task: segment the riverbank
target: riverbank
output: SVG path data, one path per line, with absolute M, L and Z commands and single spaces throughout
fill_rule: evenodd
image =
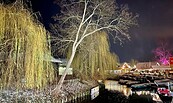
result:
M 72 100 L 80 96 L 90 95 L 90 89 L 95 86 L 97 85 L 97 83 L 93 81 L 81 81 L 78 79 L 74 79 L 72 80 L 66 80 L 63 84 L 62 88 L 59 94 L 55 96 L 51 94 L 52 90 L 54 89 L 56 85 L 51 85 L 42 89 L 39 90 L 35 89 L 17 89 L 12 87 L 7 89 L 4 89 L 0 90 L 0 103 L 20 103 L 18 102 L 25 103 L 44 103 L 56 103 L 60 101 L 60 102 L 64 101 L 65 102 Z

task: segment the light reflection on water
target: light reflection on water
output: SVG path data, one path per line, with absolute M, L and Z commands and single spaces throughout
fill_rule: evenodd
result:
M 156 91 L 148 90 L 144 90 L 136 91 L 132 91 L 130 87 L 129 89 L 126 85 L 121 85 L 117 82 L 119 81 L 110 80 L 106 80 L 105 83 L 105 88 L 109 90 L 116 90 L 122 92 L 124 95 L 129 96 L 134 94 L 138 94 L 137 95 L 142 97 L 143 96 L 148 97 L 146 98 L 153 97 L 151 98 L 155 101 L 157 101 L 157 103 L 162 103 L 162 102 L 157 93 L 154 92 Z
M 105 83 L 105 88 L 109 90 L 117 90 L 121 92 L 125 95 L 128 96 L 132 93 L 131 89 L 127 87 L 124 85 L 122 85 L 118 84 L 118 81 L 108 80 L 106 80 Z

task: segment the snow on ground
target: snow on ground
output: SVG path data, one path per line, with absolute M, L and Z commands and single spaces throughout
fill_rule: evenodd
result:
M 36 102 L 48 103 L 52 103 L 52 102 L 54 99 L 59 100 L 68 97 L 70 95 L 74 95 L 78 93 L 80 93 L 84 91 L 91 90 L 89 89 L 96 85 L 97 84 L 93 82 L 89 82 L 83 81 L 82 83 L 79 79 L 75 79 L 73 80 L 66 80 L 64 83 L 60 92 L 56 97 L 51 94 L 51 92 L 55 87 L 57 85 L 53 85 L 46 88 L 42 90 L 26 89 L 18 89 L 18 90 L 13 88 L 6 90 L 0 90 L 0 103 L 12 103 L 18 101 L 16 102 L 20 102 L 24 103 L 27 102 L 31 103 Z

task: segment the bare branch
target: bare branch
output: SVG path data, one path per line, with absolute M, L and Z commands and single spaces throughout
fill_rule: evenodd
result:
M 62 25 L 68 21 L 69 20 L 73 18 L 75 18 L 79 20 L 80 20 L 80 16 L 76 15 L 78 16 L 71 16 L 67 18 L 66 19 L 65 21 L 64 19 L 64 23 L 63 21 Z
M 88 16 L 83 23 L 84 24 L 85 23 L 94 15 L 97 8 L 105 2 L 102 2 L 97 5 L 96 6 L 91 14 L 90 16 L 89 14 L 89 18 Z

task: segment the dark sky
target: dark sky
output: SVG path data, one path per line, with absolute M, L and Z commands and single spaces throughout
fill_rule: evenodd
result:
M 171 45 L 173 49 L 173 0 L 118 0 L 116 1 L 120 4 L 128 4 L 130 11 L 140 14 L 138 20 L 139 26 L 132 29 L 130 31 L 131 36 L 131 40 L 126 42 L 121 46 L 117 45 L 116 46 L 112 45 L 111 47 L 113 51 L 114 51 L 119 55 L 120 59 L 120 61 L 124 62 L 125 61 L 129 61 L 132 59 L 136 59 L 140 61 L 152 61 L 154 58 L 152 51 L 153 49 L 157 47 L 160 42 L 166 42 L 170 45 L 169 47 L 171 48 Z
M 119 57 L 121 62 L 127 61 L 127 62 L 131 60 L 132 59 L 136 59 L 140 61 L 152 61 L 154 57 L 152 51 L 152 50 L 158 46 L 159 42 L 168 42 L 170 45 L 170 49 L 172 45 L 172 49 L 173 47 L 173 0 L 117 0 L 118 5 L 124 4 L 128 4 L 129 8 L 131 12 L 139 14 L 138 22 L 139 26 L 137 27 L 133 27 L 130 31 L 131 36 L 131 40 L 129 40 L 125 41 L 123 45 L 115 44 L 111 43 L 111 51 L 115 52 Z M 46 28 L 49 29 L 49 23 L 53 21 L 50 17 L 59 11 L 57 10 L 59 10 L 55 4 L 53 4 L 53 0 L 31 0 L 32 2 L 32 6 L 35 12 L 38 11 L 40 12 L 42 17 L 41 21 L 45 24 Z

